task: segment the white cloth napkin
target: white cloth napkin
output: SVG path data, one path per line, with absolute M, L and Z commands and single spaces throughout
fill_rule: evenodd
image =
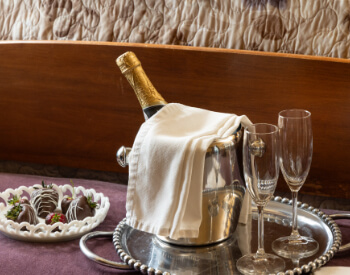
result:
M 165 106 L 158 113 L 142 124 L 135 139 L 129 159 L 129 178 L 126 207 L 127 212 L 126 216 L 127 224 L 137 229 L 162 236 L 168 236 L 173 239 L 184 238 L 194 238 L 198 236 L 201 219 L 204 162 L 207 149 L 214 139 L 231 135 L 241 123 L 244 127 L 252 122 L 245 116 L 237 116 L 233 114 L 220 113 L 173 103 Z
M 313 274 L 316 275 L 343 275 L 350 274 L 350 267 L 344 267 L 337 266 L 333 267 L 321 267 L 321 268 L 316 270 Z

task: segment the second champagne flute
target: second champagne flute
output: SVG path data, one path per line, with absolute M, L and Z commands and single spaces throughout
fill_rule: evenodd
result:
M 271 199 L 275 190 L 279 174 L 278 151 L 278 129 L 275 125 L 261 123 L 252 125 L 245 129 L 243 144 L 243 155 L 244 175 L 247 188 L 250 195 L 257 206 L 258 214 L 258 251 L 254 254 L 248 254 L 240 258 L 236 264 L 238 270 L 244 274 L 268 274 L 280 272 L 284 269 L 285 265 L 284 260 L 277 256 L 272 254 L 265 253 L 264 246 L 264 220 L 263 216 L 265 206 Z
M 280 165 L 282 173 L 292 193 L 292 231 L 290 236 L 282 237 L 273 242 L 272 247 L 275 253 L 284 257 L 289 258 L 298 256 L 298 258 L 304 258 L 312 255 L 318 251 L 319 244 L 310 237 L 300 235 L 298 230 L 297 221 L 297 196 L 298 192 L 306 180 L 311 164 L 313 149 L 313 137 L 311 121 L 311 112 L 304 110 L 293 109 L 280 111 L 278 121 L 281 151 L 280 156 Z

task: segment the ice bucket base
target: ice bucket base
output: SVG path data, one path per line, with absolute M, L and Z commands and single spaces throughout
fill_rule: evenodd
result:
M 186 246 L 201 246 L 217 244 L 231 237 L 235 231 L 237 226 L 239 217 L 241 210 L 245 192 L 245 189 L 240 185 L 232 185 L 216 189 L 207 190 L 203 192 L 202 209 L 202 221 L 199 230 L 199 236 L 196 238 L 181 238 L 177 240 L 169 238 L 170 237 L 157 236 L 157 238 L 164 242 L 177 245 Z

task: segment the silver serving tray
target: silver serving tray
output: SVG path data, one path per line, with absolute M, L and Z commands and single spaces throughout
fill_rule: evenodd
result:
M 100 264 L 121 269 L 134 269 L 146 274 L 240 274 L 237 270 L 235 265 L 237 260 L 244 254 L 257 251 L 257 210 L 253 207 L 252 217 L 246 225 L 239 224 L 234 235 L 226 241 L 215 245 L 198 247 L 186 247 L 169 244 L 160 240 L 154 235 L 134 229 L 125 224 L 124 220 L 118 224 L 114 232 L 92 232 L 82 237 L 80 241 L 81 250 L 88 258 Z M 286 268 L 277 274 L 299 274 L 311 272 L 324 265 L 339 251 L 349 250 L 349 245 L 341 246 L 341 231 L 333 219 L 344 218 L 350 218 L 350 215 L 327 215 L 314 207 L 298 202 L 298 225 L 301 235 L 310 236 L 319 241 L 319 251 L 311 257 L 300 259 L 285 259 Z M 292 211 L 291 200 L 279 197 L 275 197 L 264 210 L 265 228 L 265 248 L 266 252 L 272 253 L 271 244 L 276 238 L 289 235 L 291 231 L 291 215 Z M 86 245 L 86 241 L 90 238 L 113 235 L 113 242 L 117 252 L 124 263 L 117 263 L 101 258 L 90 251 Z

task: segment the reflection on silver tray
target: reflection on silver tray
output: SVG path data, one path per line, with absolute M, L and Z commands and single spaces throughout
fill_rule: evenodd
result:
M 251 222 L 245 225 L 239 224 L 235 233 L 231 238 L 217 245 L 198 247 L 186 247 L 173 245 L 163 242 L 154 235 L 131 228 L 122 221 L 117 227 L 113 235 L 113 241 L 120 258 L 132 268 L 139 270 L 143 273 L 156 274 L 239 274 L 235 266 L 236 261 L 243 255 L 257 250 L 257 217 L 256 208 L 253 207 Z M 311 236 L 319 242 L 320 247 L 318 252 L 309 258 L 299 259 L 285 259 L 286 265 L 286 270 L 281 270 L 280 274 L 299 274 L 312 271 L 322 266 L 330 260 L 339 249 L 341 242 L 341 235 L 339 227 L 330 217 L 314 207 L 299 203 L 298 208 L 298 225 L 301 235 Z M 271 247 L 272 241 L 281 236 L 286 236 L 290 234 L 291 226 L 291 209 L 290 200 L 277 197 L 265 208 L 265 246 L 266 252 L 273 253 Z

